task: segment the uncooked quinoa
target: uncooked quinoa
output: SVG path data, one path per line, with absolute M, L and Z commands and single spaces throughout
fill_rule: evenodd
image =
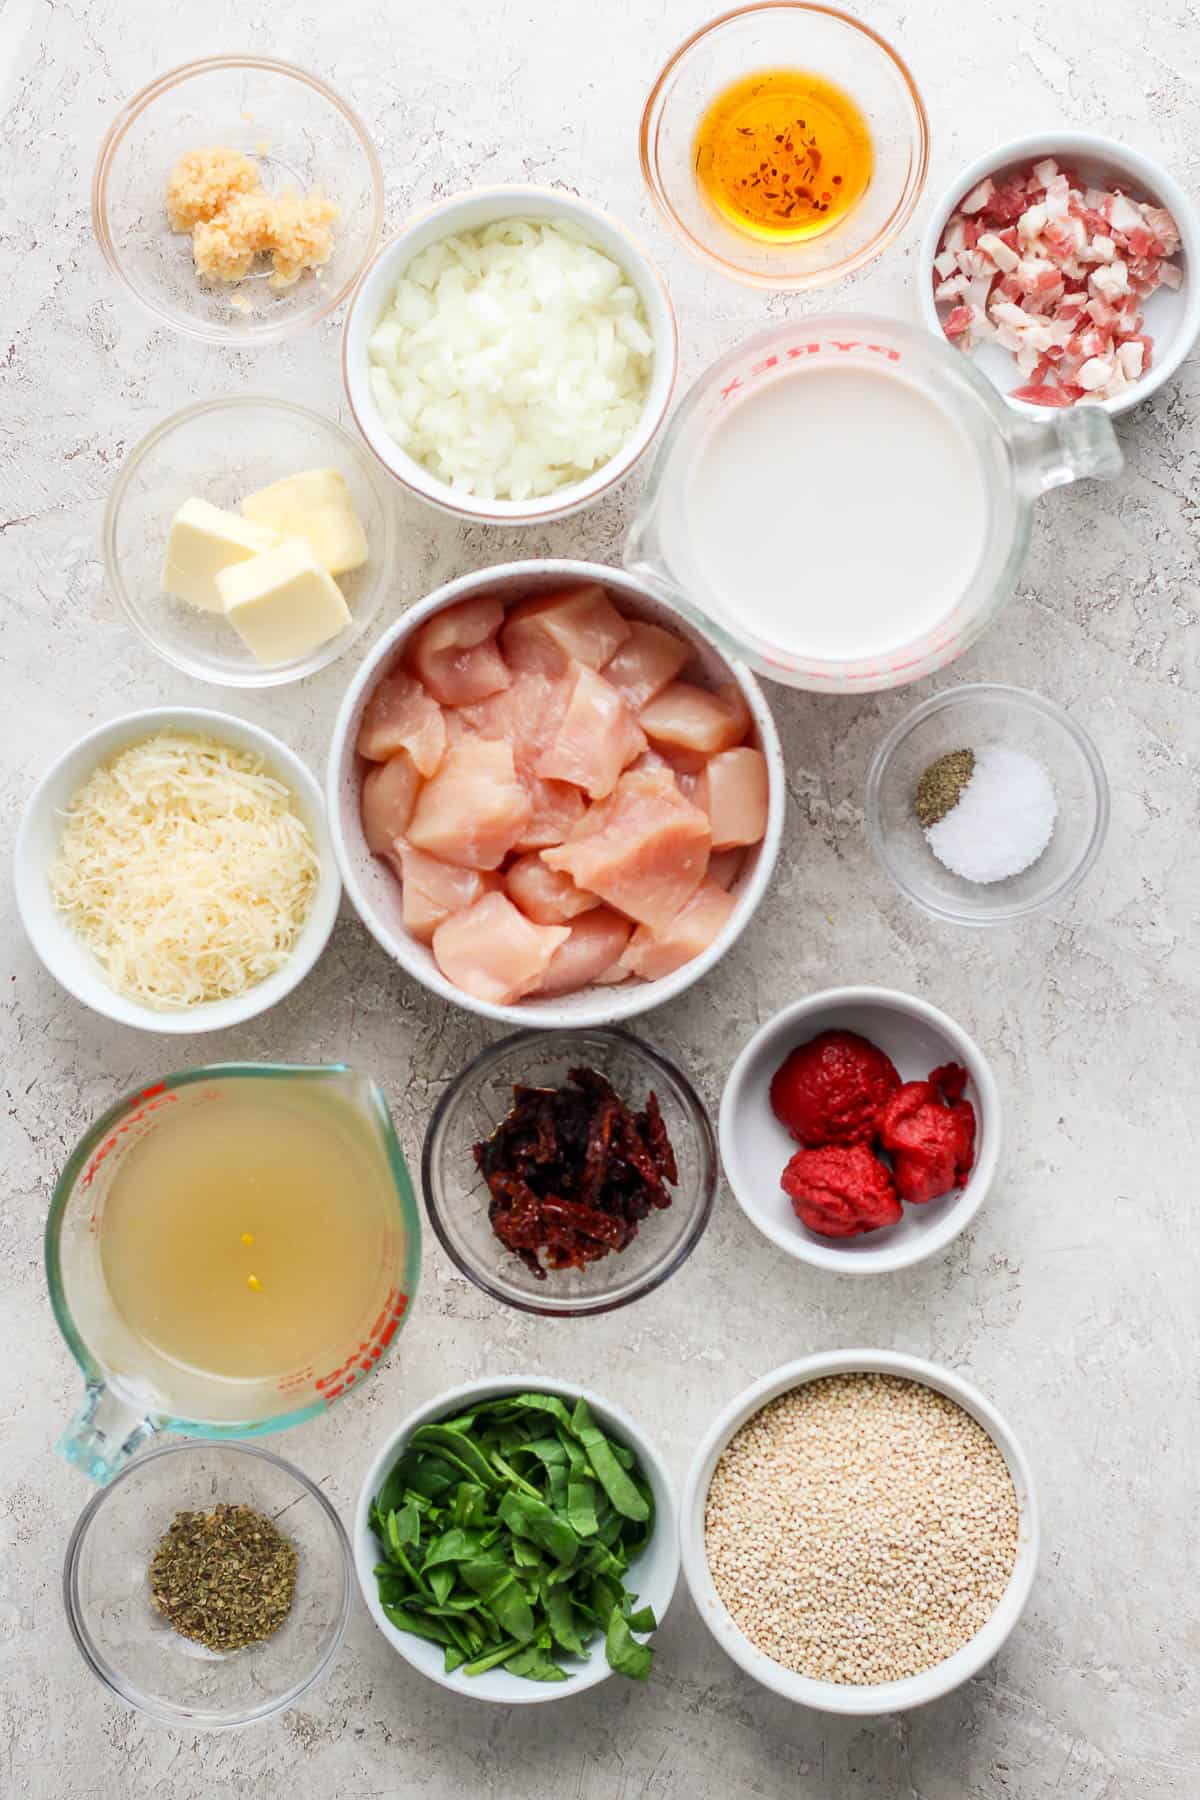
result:
M 886 1375 L 851 1374 L 806 1383 L 766 1405 L 739 1430 L 718 1461 L 708 1493 L 705 1522 L 707 1559 L 717 1593 L 741 1631 L 766 1656 L 803 1676 L 843 1684 L 869 1685 L 911 1677 L 945 1660 L 981 1630 L 1004 1593 L 1017 1556 L 1018 1501 L 1005 1460 L 987 1433 L 960 1406 L 924 1384 Z

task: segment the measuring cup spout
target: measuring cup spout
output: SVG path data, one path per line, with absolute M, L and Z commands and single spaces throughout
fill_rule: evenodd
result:
M 1098 406 L 1081 406 L 1055 414 L 1046 424 L 1027 423 L 1014 430 L 1013 447 L 1018 486 L 1031 497 L 1084 478 L 1107 480 L 1116 478 L 1123 469 L 1123 456 L 1110 419 Z
M 101 1382 L 89 1382 L 82 1407 L 56 1446 L 59 1454 L 99 1485 L 107 1484 L 144 1443 L 155 1434 L 157 1428 L 151 1420 Z

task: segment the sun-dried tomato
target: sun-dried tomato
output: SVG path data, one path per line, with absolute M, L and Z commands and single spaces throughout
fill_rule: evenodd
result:
M 496 1236 L 541 1280 L 549 1269 L 582 1268 L 612 1252 L 626 1249 L 650 1211 L 671 1205 L 667 1184 L 678 1185 L 678 1166 L 656 1095 L 650 1092 L 644 1111 L 634 1114 L 599 1071 L 572 1068 L 567 1085 L 555 1090 L 515 1086 L 513 1108 L 489 1138 L 475 1145 L 472 1153 L 490 1193 L 489 1218 Z

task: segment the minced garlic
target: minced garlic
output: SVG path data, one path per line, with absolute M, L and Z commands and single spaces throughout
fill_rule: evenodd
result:
M 168 182 L 166 204 L 171 228 L 177 232 L 191 231 L 199 222 L 207 221 L 226 211 L 236 196 L 257 192 L 261 186 L 258 167 L 250 158 L 228 147 L 216 146 L 187 153 L 179 160 Z
M 214 280 L 233 283 L 245 278 L 259 255 L 269 254 L 274 265 L 269 284 L 277 289 L 292 285 L 306 269 L 317 269 L 329 261 L 333 248 L 333 223 L 340 209 L 317 188 L 303 196 L 291 188 L 274 197 L 262 190 L 257 165 L 249 158 L 223 145 L 185 154 L 172 173 L 167 190 L 167 213 L 174 231 L 192 231 L 194 264 L 198 273 Z

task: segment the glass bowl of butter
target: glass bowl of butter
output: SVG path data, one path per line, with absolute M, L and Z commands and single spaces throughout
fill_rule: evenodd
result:
M 386 576 L 394 573 L 394 505 L 386 479 L 360 445 L 338 424 L 284 399 L 237 396 L 195 404 L 162 421 L 127 456 L 112 491 L 102 530 L 107 580 L 134 629 L 166 661 L 198 679 L 226 687 L 272 687 L 297 681 L 325 667 L 363 637 L 378 617 Z

